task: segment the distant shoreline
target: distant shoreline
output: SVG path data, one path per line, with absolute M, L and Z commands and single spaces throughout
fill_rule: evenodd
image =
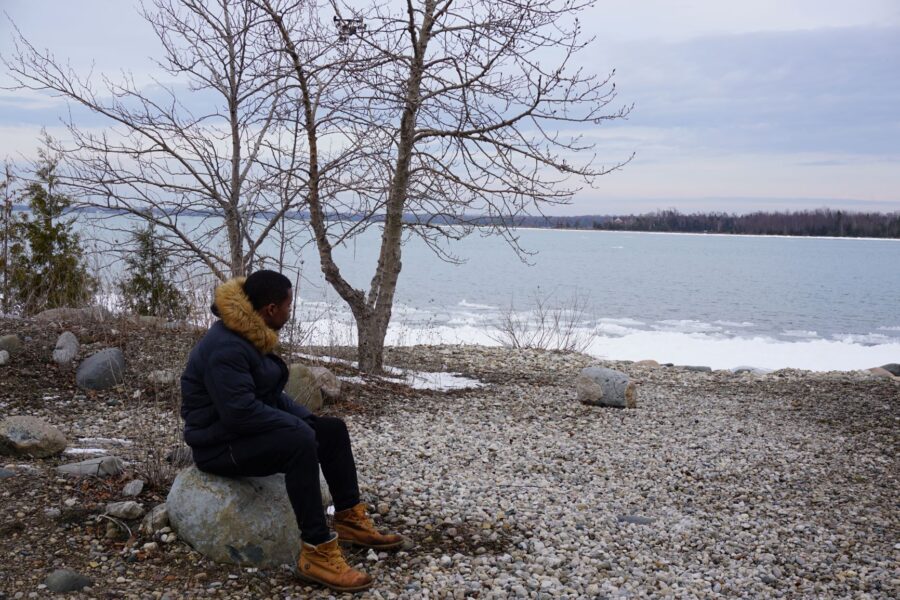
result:
M 677 232 L 650 231 L 638 230 L 618 230 L 584 229 L 543 227 L 515 227 L 514 230 L 527 230 L 553 232 L 592 233 L 621 234 L 675 235 L 684 236 L 710 236 L 752 238 L 770 238 L 836 240 L 878 241 L 895 242 L 900 242 L 900 238 L 890 237 L 862 237 L 840 236 L 817 236 L 770 234 L 753 234 L 731 233 Z
M 403 221 L 409 224 L 428 222 L 434 226 L 487 228 L 502 227 L 519 230 L 598 231 L 606 232 L 792 238 L 880 240 L 900 240 L 900 212 L 878 213 L 854 212 L 826 209 L 812 211 L 774 212 L 759 212 L 740 215 L 715 212 L 684 214 L 674 210 L 636 215 L 602 215 L 519 217 L 514 224 L 507 224 L 479 215 L 463 216 L 455 220 L 436 218 L 432 215 L 404 214 Z M 137 217 L 129 212 L 112 208 L 82 206 L 70 208 L 70 213 L 104 214 L 114 216 Z M 351 214 L 333 214 L 325 216 L 328 221 L 359 222 L 359 217 Z M 183 211 L 178 216 L 203 218 L 216 217 L 216 213 L 201 211 Z M 309 215 L 303 211 L 286 216 L 291 220 L 309 221 Z M 28 206 L 13 204 L 13 211 L 28 212 Z M 383 222 L 383 215 L 373 215 L 373 222 Z M 257 216 L 267 217 L 266 212 Z

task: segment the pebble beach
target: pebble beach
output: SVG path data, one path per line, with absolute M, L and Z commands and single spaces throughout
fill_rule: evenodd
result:
M 357 598 L 896 598 L 900 593 L 900 463 L 900 381 L 863 372 L 814 372 L 783 370 L 765 374 L 702 371 L 591 359 L 585 355 L 469 346 L 424 346 L 388 349 L 387 364 L 416 371 L 453 373 L 479 381 L 480 387 L 447 391 L 421 390 L 357 378 L 345 384 L 346 401 L 325 409 L 345 419 L 351 431 L 363 495 L 380 525 L 404 534 L 408 541 L 398 553 L 351 552 L 350 560 L 375 576 L 377 585 Z M 118 500 L 122 485 L 145 468 L 147 442 L 134 443 L 136 430 L 165 441 L 179 425 L 170 405 L 149 401 L 133 386 L 98 396 L 74 395 L 60 375 L 28 398 L 27 382 L 41 377 L 24 358 L 3 373 L 23 380 L 21 389 L 1 392 L 4 414 L 29 414 L 49 420 L 70 439 L 123 457 L 133 471 L 128 477 L 96 484 L 58 478 L 53 468 L 80 455 L 6 463 L 0 493 L 1 553 L 19 557 L 0 569 L 0 598 L 42 598 L 50 595 L 42 582 L 52 569 L 67 568 L 90 577 L 91 584 L 70 598 L 329 598 L 335 594 L 297 581 L 288 568 L 266 570 L 211 563 L 171 533 L 122 542 L 104 538 L 103 501 Z M 637 408 L 619 409 L 583 405 L 576 400 L 574 381 L 581 368 L 597 364 L 625 372 L 637 385 Z M 133 373 L 141 351 L 173 362 L 177 357 L 154 343 L 173 334 L 137 333 L 122 342 Z M 139 499 L 148 509 L 165 499 L 165 490 L 151 488 Z

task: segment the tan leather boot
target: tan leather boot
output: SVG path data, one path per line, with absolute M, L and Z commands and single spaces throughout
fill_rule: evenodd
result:
M 297 561 L 298 575 L 301 579 L 321 584 L 335 591 L 342 592 L 355 592 L 364 590 L 372 586 L 372 578 L 368 575 L 349 566 L 345 560 L 338 544 L 338 536 L 334 535 L 329 541 L 316 545 L 302 543 L 301 551 Z
M 377 530 L 368 514 L 364 503 L 360 503 L 349 509 L 334 513 L 334 528 L 341 542 L 345 542 L 360 546 L 378 549 L 394 549 L 402 545 L 403 538 L 395 534 L 382 534 Z

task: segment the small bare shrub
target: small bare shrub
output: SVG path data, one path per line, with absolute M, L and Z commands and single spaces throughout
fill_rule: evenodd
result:
M 589 348 L 596 335 L 591 330 L 583 326 L 587 321 L 590 314 L 590 304 L 587 297 L 576 293 L 569 299 L 560 303 L 554 303 L 553 293 L 543 294 L 538 289 L 533 296 L 531 309 L 526 311 L 517 311 L 512 301 L 509 309 L 503 312 L 489 335 L 495 341 L 506 347 L 561 351 L 568 352 L 583 352 Z

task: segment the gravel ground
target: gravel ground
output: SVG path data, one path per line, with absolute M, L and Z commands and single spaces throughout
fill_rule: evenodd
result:
M 345 401 L 326 410 L 346 418 L 353 438 L 363 493 L 382 525 L 407 535 L 410 548 L 393 554 L 352 553 L 351 560 L 377 577 L 376 587 L 359 598 L 614 598 L 618 597 L 749 598 L 895 598 L 900 596 L 900 469 L 898 463 L 900 382 L 857 373 L 811 373 L 785 370 L 764 376 L 705 373 L 604 362 L 629 374 L 639 385 L 637 410 L 620 410 L 583 406 L 575 400 L 573 380 L 579 369 L 597 361 L 579 355 L 466 347 L 389 349 L 388 363 L 423 370 L 445 369 L 481 379 L 488 387 L 445 393 L 416 390 L 378 382 L 347 386 Z M 131 384 L 107 394 L 83 396 L 72 387 L 71 376 L 45 364 L 60 329 L 0 320 L 0 334 L 15 331 L 30 337 L 28 353 L 1 370 L 0 414 L 35 414 L 57 425 L 76 446 L 102 447 L 132 463 L 126 476 L 102 479 L 57 479 L 52 467 L 82 456 L 16 461 L 5 466 L 16 474 L 0 481 L 0 555 L 15 558 L 0 563 L 0 598 L 41 598 L 53 596 L 39 586 L 52 569 L 68 568 L 91 577 L 93 586 L 69 598 L 326 598 L 332 594 L 298 583 L 287 569 L 263 571 L 210 563 L 179 540 L 167 544 L 140 533 L 126 539 L 108 539 L 106 522 L 98 517 L 107 501 L 121 499 L 121 487 L 134 476 L 159 479 L 137 498 L 148 508 L 163 500 L 171 474 L 159 457 L 176 442 L 172 392 L 144 384 L 136 370 L 177 365 L 197 334 L 137 329 L 103 334 L 87 329 L 78 335 L 125 347 Z

